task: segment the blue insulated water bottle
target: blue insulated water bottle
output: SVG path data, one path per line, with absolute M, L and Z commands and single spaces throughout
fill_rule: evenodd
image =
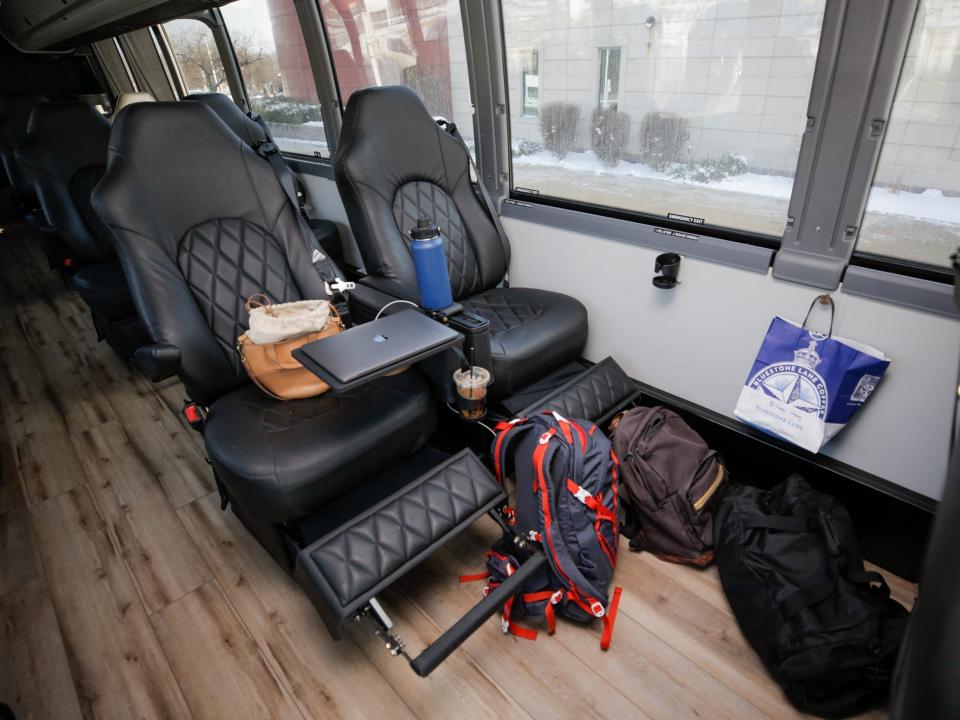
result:
M 446 259 L 443 246 L 444 241 L 437 225 L 422 217 L 420 217 L 415 228 L 409 230 L 412 241 L 412 253 L 420 292 L 421 306 L 429 310 L 440 310 L 451 305 L 453 301 Z

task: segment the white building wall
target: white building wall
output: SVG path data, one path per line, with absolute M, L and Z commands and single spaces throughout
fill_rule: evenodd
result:
M 637 155 L 641 121 L 648 112 L 676 113 L 689 120 L 688 159 L 699 160 L 731 153 L 743 156 L 754 172 L 792 175 L 796 164 L 815 61 L 825 0 L 504 0 L 504 20 L 513 139 L 542 140 L 538 117 L 523 116 L 521 84 L 524 53 L 532 48 L 540 52 L 540 104 L 559 101 L 576 104 L 581 110 L 577 149 L 589 149 L 590 115 L 598 100 L 600 47 L 621 47 L 621 66 L 618 110 L 630 114 L 631 124 L 627 155 Z M 905 79 L 910 68 L 919 65 L 922 76 L 909 83 L 891 121 L 877 182 L 914 188 L 934 187 L 960 193 L 960 60 L 956 52 L 960 21 L 960 0 L 924 0 L 922 12 L 937 17 L 923 29 L 921 41 L 912 44 Z

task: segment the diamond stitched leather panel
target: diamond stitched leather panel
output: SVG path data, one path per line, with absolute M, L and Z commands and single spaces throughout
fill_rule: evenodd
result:
M 431 182 L 416 181 L 405 184 L 399 188 L 394 198 L 393 211 L 398 227 L 409 245 L 409 231 L 416 226 L 418 218 L 425 217 L 438 225 L 445 240 L 445 250 L 452 291 L 455 299 L 479 292 L 482 288 L 478 262 L 459 213 L 452 199 L 443 189 Z
M 235 350 L 236 338 L 247 329 L 247 312 L 244 307 L 247 298 L 254 293 L 265 293 L 275 302 L 287 302 L 301 299 L 282 248 L 276 239 L 262 228 L 247 221 L 235 218 L 221 218 L 205 222 L 190 229 L 184 236 L 178 248 L 177 261 L 198 305 L 222 348 L 231 361 L 236 372 L 240 372 L 240 359 Z
M 361 518 L 341 533 L 310 549 L 309 556 L 344 607 L 422 552 L 428 549 L 439 539 L 500 494 L 500 488 L 490 474 L 471 453 L 466 453 L 372 514 Z
M 524 416 L 544 410 L 552 410 L 566 417 L 585 419 L 594 422 L 625 399 L 636 390 L 636 385 L 612 358 L 606 358 L 569 384 L 523 411 L 520 415 Z

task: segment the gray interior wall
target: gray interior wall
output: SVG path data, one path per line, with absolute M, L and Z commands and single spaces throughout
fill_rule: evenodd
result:
M 758 273 L 690 258 L 684 260 L 680 287 L 670 291 L 657 290 L 650 282 L 657 251 L 506 217 L 504 224 L 512 242 L 511 285 L 536 287 L 568 293 L 582 300 L 590 312 L 590 336 L 585 355 L 593 361 L 612 354 L 633 377 L 731 417 L 741 388 L 765 332 L 774 314 L 801 321 L 817 290 L 773 279 L 771 273 Z M 945 474 L 960 352 L 960 323 L 954 319 L 843 293 L 834 293 L 838 309 L 834 333 L 881 348 L 893 360 L 888 373 L 866 407 L 823 452 L 860 469 L 935 499 L 940 497 Z
M 334 181 L 328 178 L 300 173 L 299 177 L 306 191 L 308 198 L 307 213 L 311 217 L 328 219 L 338 224 L 343 245 L 345 258 L 356 267 L 362 267 L 363 263 L 352 234 L 347 216 Z
M 650 282 L 657 250 L 510 218 L 503 218 L 513 251 L 510 271 L 511 285 L 537 287 L 567 293 L 583 301 L 590 313 L 590 335 L 585 356 L 594 361 L 612 354 L 633 377 L 730 417 L 741 388 L 765 332 L 774 314 L 800 321 L 818 290 L 774 279 L 769 272 L 761 273 L 685 257 L 679 287 L 671 291 L 657 290 Z M 863 410 L 822 453 L 931 498 L 940 498 L 945 475 L 960 354 L 960 322 L 952 318 L 845 293 L 842 289 L 834 294 L 837 312 L 834 333 L 881 348 L 893 361 L 885 378 Z M 301 175 L 310 197 L 310 213 L 339 223 L 349 258 L 360 261 L 334 181 L 323 177 Z

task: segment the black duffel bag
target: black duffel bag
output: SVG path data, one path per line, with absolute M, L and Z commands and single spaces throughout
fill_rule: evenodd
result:
M 721 582 L 742 631 L 791 702 L 802 711 L 828 717 L 843 717 L 866 710 L 888 696 L 891 674 L 906 625 L 907 611 L 890 597 L 889 589 L 881 574 L 866 571 L 850 518 L 840 501 L 812 489 L 801 476 L 793 475 L 770 491 L 734 484 L 722 499 L 715 518 L 715 551 Z

